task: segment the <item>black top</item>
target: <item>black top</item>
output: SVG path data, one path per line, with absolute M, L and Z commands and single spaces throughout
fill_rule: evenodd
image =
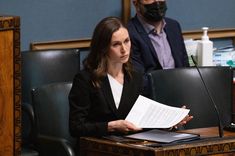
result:
M 85 136 L 101 136 L 109 134 L 107 130 L 107 125 L 109 121 L 121 119 L 125 119 L 138 97 L 142 90 L 142 74 L 135 72 L 132 73 L 133 77 L 129 78 L 125 74 L 124 81 L 123 90 L 120 102 L 119 109 L 116 108 L 111 89 L 109 81 L 107 75 L 103 78 L 101 83 L 101 87 L 97 89 L 92 85 L 91 78 L 91 74 L 86 71 L 81 71 L 76 75 L 74 79 L 72 88 L 69 95 L 70 110 L 69 119 L 69 126 L 71 135 L 76 137 Z

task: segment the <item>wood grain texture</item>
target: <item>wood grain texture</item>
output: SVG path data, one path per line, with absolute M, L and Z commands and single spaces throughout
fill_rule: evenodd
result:
M 21 70 L 20 49 L 20 22 L 19 17 L 4 16 L 0 16 L 0 156 L 20 156 L 21 132 Z
M 189 142 L 184 142 L 176 144 L 166 144 L 162 146 L 150 147 L 144 146 L 147 144 L 152 143 L 152 142 L 140 140 L 134 140 L 136 141 L 131 143 L 125 142 L 119 142 L 111 141 L 106 139 L 90 137 L 81 137 L 80 142 L 80 149 L 81 155 L 92 156 L 121 156 L 125 155 L 146 156 L 183 156 L 206 155 L 233 155 L 235 151 L 235 132 L 231 132 L 225 131 L 223 139 L 218 137 L 218 127 L 211 127 L 209 128 L 201 128 L 197 129 L 185 130 L 184 132 L 201 134 L 202 140 L 197 140 Z
M 1 48 L 0 55 L 0 85 L 0 95 L 1 99 L 0 106 L 1 113 L 0 114 L 0 132 L 1 136 L 0 141 L 1 142 L 0 146 L 1 150 L 0 153 L 4 153 L 6 155 L 13 155 L 13 148 L 12 136 L 14 136 L 14 130 L 13 125 L 14 121 L 13 114 L 14 107 L 13 100 L 13 60 L 13 52 L 12 54 L 13 49 L 12 44 L 13 36 L 13 32 L 11 31 L 3 31 L 5 32 L 0 32 L 0 50 Z

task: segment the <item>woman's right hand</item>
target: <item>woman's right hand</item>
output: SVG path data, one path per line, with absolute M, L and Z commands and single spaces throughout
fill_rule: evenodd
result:
M 139 131 L 143 129 L 137 127 L 133 124 L 132 123 L 125 120 L 114 120 L 116 121 L 112 121 L 108 122 L 108 131 L 111 132 L 118 131 L 124 133 L 130 132 L 130 131 L 134 132 L 135 131 Z

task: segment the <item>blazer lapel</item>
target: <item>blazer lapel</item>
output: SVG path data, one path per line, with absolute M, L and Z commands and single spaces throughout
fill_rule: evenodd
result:
M 145 30 L 140 22 L 137 17 L 136 15 L 135 18 L 134 22 L 138 24 L 134 24 L 136 25 L 136 28 L 140 35 L 143 39 L 144 43 L 145 41 L 147 46 L 148 45 L 153 56 L 154 56 L 155 60 L 158 60 L 158 58 L 154 48 L 150 39 L 147 32 Z
M 124 119 L 129 112 L 133 105 L 130 101 L 130 96 L 132 92 L 132 88 L 130 83 L 125 77 L 124 82 L 123 89 L 121 98 L 118 110 L 118 116 L 120 119 Z
M 172 55 L 174 59 L 176 65 L 177 63 L 178 59 L 179 61 L 178 56 L 176 51 L 178 48 L 176 46 L 176 41 L 174 41 L 178 39 L 176 39 L 176 35 L 175 32 L 168 28 L 167 20 L 164 21 L 166 21 L 166 25 L 164 30 L 165 30 L 167 37 L 168 42 L 170 46 Z
M 113 97 L 111 89 L 107 75 L 103 80 L 101 86 L 101 90 L 103 94 L 105 99 L 106 99 L 107 104 L 116 116 L 117 116 L 117 110 Z

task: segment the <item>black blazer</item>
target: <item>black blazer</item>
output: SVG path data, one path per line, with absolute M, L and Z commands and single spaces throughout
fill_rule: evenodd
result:
M 162 67 L 160 64 L 156 53 L 149 37 L 147 33 L 142 25 L 138 19 L 136 15 L 135 17 L 130 20 L 128 24 L 128 29 L 132 43 L 132 58 L 134 66 L 140 71 L 146 73 L 153 70 L 162 69 Z M 176 68 L 177 67 L 185 67 L 189 66 L 188 58 L 183 39 L 182 34 L 181 28 L 178 22 L 174 20 L 169 18 L 165 18 L 166 24 L 165 28 L 164 29 L 167 35 L 167 39 L 169 43 L 171 49 L 172 55 L 174 59 Z
M 91 74 L 85 71 L 82 71 L 76 75 L 74 79 L 72 88 L 69 95 L 70 112 L 69 117 L 69 126 L 71 135 L 76 137 L 85 136 L 102 136 L 108 134 L 107 129 L 107 125 L 109 121 L 121 119 L 125 119 L 130 110 L 141 92 L 142 88 L 142 75 L 135 72 L 134 71 L 132 80 L 125 75 L 122 95 L 119 107 L 120 108 L 116 109 L 109 81 L 107 76 L 104 77 L 102 81 L 101 86 L 99 89 L 94 88 L 91 81 Z
M 137 17 L 136 15 L 135 17 L 131 19 L 128 23 L 128 29 L 132 44 L 132 54 L 131 56 L 133 65 L 136 70 L 143 73 L 144 77 L 145 95 L 149 96 L 150 93 L 148 83 L 147 73 L 148 73 L 155 70 L 162 69 L 162 67 L 159 62 L 157 55 L 149 37 L 148 38 L 148 33 L 147 33 Z M 167 39 L 169 43 L 171 49 L 172 55 L 174 59 L 176 68 L 181 67 L 188 67 L 189 65 L 188 58 L 182 34 L 181 28 L 178 22 L 174 20 L 169 18 L 165 18 L 166 24 L 166 25 L 164 29 L 167 35 Z

